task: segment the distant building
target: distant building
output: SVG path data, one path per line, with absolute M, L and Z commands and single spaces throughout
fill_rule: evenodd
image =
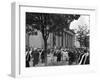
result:
M 48 47 L 53 48 L 54 47 L 61 48 L 59 47 L 68 48 L 73 48 L 74 46 L 74 36 L 75 34 L 70 30 L 66 31 L 64 31 L 62 36 L 59 36 L 55 35 L 52 33 L 49 35 L 48 43 Z M 54 39 L 52 39 L 55 38 L 55 42 L 53 41 Z M 53 38 L 53 35 L 55 36 Z
M 47 43 L 48 48 L 55 48 L 53 47 L 61 48 L 59 47 L 68 48 L 73 48 L 74 46 L 75 37 L 75 33 L 73 31 L 69 30 L 68 31 L 64 31 L 62 34 L 64 35 L 61 36 L 55 35 L 52 33 L 50 33 L 48 38 Z M 30 35 L 30 38 L 26 33 L 26 45 L 29 45 L 29 47 L 38 48 L 44 48 L 44 41 L 42 37 L 42 35 L 40 31 L 37 31 L 37 35 Z

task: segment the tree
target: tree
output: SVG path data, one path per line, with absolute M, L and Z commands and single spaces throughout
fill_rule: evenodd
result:
M 64 29 L 67 29 L 68 31 L 70 23 L 75 19 L 77 20 L 80 16 L 81 15 L 66 14 L 53 14 L 49 13 L 51 14 L 47 13 L 35 13 L 27 12 L 26 15 L 26 22 L 26 26 L 29 27 L 30 26 L 27 26 L 28 25 L 32 26 L 31 27 L 31 29 L 29 30 L 27 30 L 28 29 L 30 28 L 27 28 L 26 27 L 26 31 L 28 31 L 28 33 L 33 33 L 34 32 L 34 28 L 35 29 L 39 30 L 42 34 L 42 35 L 44 42 L 45 57 L 46 62 L 47 61 L 46 57 L 47 58 L 46 50 L 47 52 L 47 40 L 49 36 L 50 33 L 52 33 L 56 35 L 62 35 L 59 33 L 64 31 Z
M 87 29 L 87 25 L 82 26 L 80 25 L 79 24 L 78 29 L 76 32 L 77 36 L 77 39 L 80 43 L 80 47 L 89 47 L 89 30 Z

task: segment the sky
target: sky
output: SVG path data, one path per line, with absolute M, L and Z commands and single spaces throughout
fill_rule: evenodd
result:
M 78 27 L 78 25 L 85 26 L 83 25 L 87 25 L 87 29 L 89 29 L 89 16 L 85 15 L 81 15 L 79 19 L 77 20 L 73 20 L 75 21 L 71 22 L 70 27 L 70 29 L 77 29 Z

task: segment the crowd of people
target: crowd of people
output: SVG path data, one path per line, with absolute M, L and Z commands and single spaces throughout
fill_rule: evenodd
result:
M 88 57 L 90 57 L 89 53 L 90 53 L 88 49 L 82 48 L 66 49 L 68 48 L 53 48 L 45 50 L 41 48 L 27 48 L 26 51 L 25 56 L 26 54 L 26 67 L 35 66 L 39 64 L 39 63 L 43 64 L 48 63 L 46 64 L 51 63 L 51 64 L 54 63 L 60 63 L 65 62 L 69 65 L 80 64 L 78 65 L 85 64 L 89 64 L 90 62 L 90 58 Z M 30 63 L 31 61 L 31 65 Z

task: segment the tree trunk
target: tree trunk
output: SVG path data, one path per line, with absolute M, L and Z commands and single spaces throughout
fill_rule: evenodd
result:
M 43 40 L 44 38 L 44 45 L 45 57 L 45 66 L 47 66 L 47 40 L 44 36 Z
M 54 33 L 53 34 L 53 49 L 55 45 Z
M 61 40 L 62 43 L 61 44 L 62 46 L 60 47 L 63 47 L 63 32 L 62 32 L 61 36 L 62 42 Z

